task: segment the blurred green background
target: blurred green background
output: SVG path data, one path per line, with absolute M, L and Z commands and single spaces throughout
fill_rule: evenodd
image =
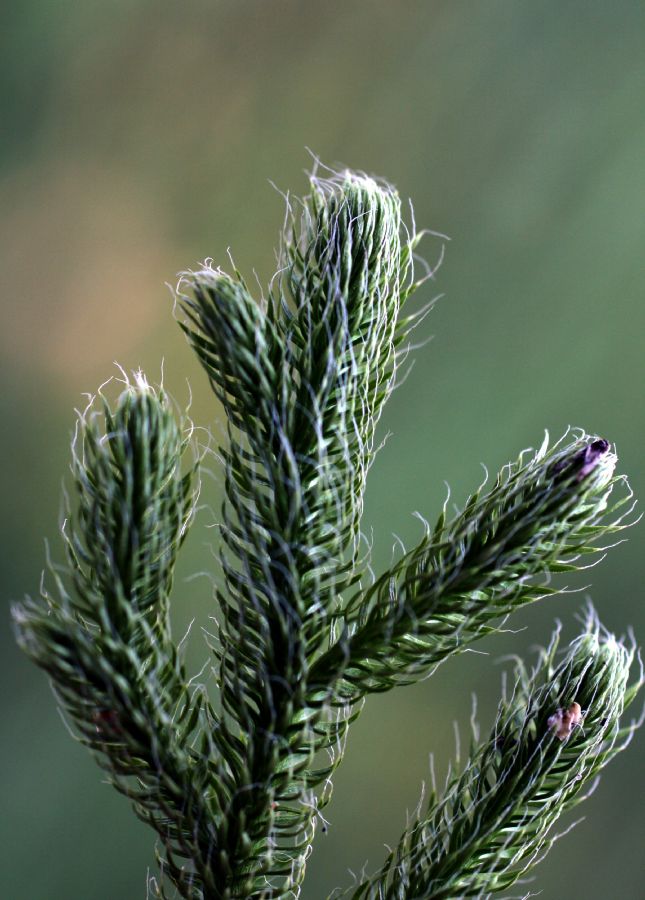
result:
M 115 0 L 111 2 L 22 0 L 1 11 L 0 232 L 2 424 L 2 596 L 8 601 L 37 590 L 48 535 L 56 557 L 61 477 L 66 470 L 74 406 L 115 371 L 113 360 L 158 378 L 163 357 L 166 386 L 182 401 L 193 387 L 195 420 L 220 430 L 219 411 L 173 320 L 168 282 L 207 256 L 226 264 L 229 245 L 239 269 L 266 282 L 273 269 L 284 200 L 269 184 L 303 193 L 310 148 L 327 163 L 340 163 L 385 176 L 413 199 L 417 224 L 451 235 L 444 264 L 422 299 L 445 293 L 418 337 L 436 337 L 415 354 L 417 363 L 387 409 L 380 433 L 394 432 L 370 473 L 365 528 L 373 531 L 376 568 L 389 561 L 394 532 L 409 542 L 421 533 L 412 511 L 435 516 L 449 482 L 458 501 L 481 480 L 480 461 L 495 469 L 549 429 L 554 437 L 573 423 L 617 442 L 621 468 L 644 497 L 643 365 L 645 222 L 645 5 L 639 1 L 328 0 L 322 3 L 287 0 Z M 43 675 L 18 653 L 6 611 L 2 631 L 3 738 L 0 748 L 2 791 L 0 897 L 14 900 L 136 900 L 145 896 L 146 866 L 153 866 L 153 837 L 102 779 L 94 764 L 66 732 Z M 442 774 L 454 748 L 453 721 L 465 731 L 475 687 L 483 726 L 490 725 L 500 684 L 500 655 L 547 640 L 554 617 L 562 617 L 570 637 L 585 593 L 544 602 L 512 623 L 528 630 L 503 636 L 444 666 L 430 682 L 373 699 L 353 731 L 328 814 L 330 830 L 318 839 L 304 895 L 312 900 L 349 881 L 348 869 L 376 868 L 427 778 L 430 750 Z M 534 873 L 543 897 L 642 897 L 642 734 L 609 771 L 584 811 L 587 818 Z M 644 636 L 642 524 L 596 570 L 568 583 L 581 589 L 593 580 L 593 597 L 608 628 Z M 208 580 L 186 577 L 212 566 L 213 514 L 205 509 L 185 550 L 174 603 L 178 633 L 193 616 L 203 625 L 213 608 Z M 216 472 L 205 483 L 205 500 L 216 510 L 222 481 Z M 206 657 L 195 628 L 190 652 L 197 665 Z M 439 254 L 436 238 L 424 247 L 430 261 Z

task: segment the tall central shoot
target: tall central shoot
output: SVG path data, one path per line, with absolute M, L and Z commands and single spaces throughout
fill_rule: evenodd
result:
M 184 327 L 228 416 L 229 442 L 221 451 L 226 465 L 222 556 L 226 588 L 218 594 L 222 615 L 218 656 L 223 714 L 219 730 L 223 753 L 237 747 L 226 785 L 231 799 L 222 810 L 218 891 L 233 883 L 236 897 L 251 893 L 268 870 L 284 873 L 292 885 L 301 881 L 318 805 L 325 800 L 312 792 L 325 782 L 338 755 L 346 715 L 329 717 L 331 678 L 323 690 L 311 691 L 310 672 L 335 633 L 344 591 L 359 579 L 358 538 L 366 476 L 374 451 L 374 429 L 393 384 L 397 347 L 407 331 L 399 319 L 400 307 L 412 289 L 408 277 L 415 238 L 402 238 L 400 202 L 396 193 L 366 177 L 348 173 L 329 179 L 311 179 L 311 194 L 301 208 L 293 210 L 292 230 L 285 243 L 281 277 L 262 306 L 255 302 L 241 277 L 208 268 L 184 277 L 182 288 L 192 292 L 181 299 L 188 319 Z M 315 754 L 324 748 L 330 752 L 328 764 L 312 769 Z

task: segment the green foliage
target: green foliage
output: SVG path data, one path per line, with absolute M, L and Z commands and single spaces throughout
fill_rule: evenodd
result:
M 549 582 L 550 574 L 576 570 L 579 555 L 598 553 L 595 540 L 625 527 L 619 518 L 612 522 L 605 520 L 613 485 L 611 477 L 616 460 L 604 440 L 593 441 L 584 434 L 563 447 L 548 448 L 547 439 L 533 457 L 527 451 L 500 472 L 490 492 L 481 487 L 471 495 L 463 511 L 447 524 L 445 507 L 434 528 L 427 527 L 424 539 L 364 591 L 359 591 L 344 608 L 344 635 L 319 658 L 314 669 L 314 684 L 343 675 L 335 690 L 346 700 L 354 701 L 366 693 L 386 690 L 396 684 L 417 680 L 450 655 L 466 649 L 473 641 L 500 628 L 490 623 L 532 601 L 558 592 Z M 622 506 L 628 495 L 614 505 L 615 512 Z M 593 459 L 593 468 L 584 470 Z
M 168 601 L 176 555 L 192 519 L 197 492 L 193 484 L 194 462 L 182 474 L 182 458 L 188 446 L 164 394 L 157 394 L 138 373 L 134 384 L 127 384 L 114 412 L 101 395 L 79 417 L 73 448 L 72 469 L 78 502 L 75 514 L 69 510 L 63 533 L 67 555 L 66 580 L 52 567 L 56 590 L 53 594 L 43 588 L 42 597 L 13 609 L 20 645 L 50 676 L 60 703 L 73 722 L 80 740 L 93 751 L 114 786 L 132 800 L 136 813 L 157 830 L 166 848 L 166 864 L 172 877 L 181 880 L 181 871 L 173 866 L 175 854 L 190 859 L 197 831 L 202 840 L 212 839 L 211 807 L 205 788 L 196 778 L 194 754 L 186 746 L 199 718 L 207 728 L 209 724 L 200 694 L 192 694 L 171 636 L 168 619 Z
M 592 608 L 583 633 L 572 642 L 560 662 L 556 664 L 557 630 L 548 649 L 542 651 L 537 666 L 530 673 L 520 659 L 516 663 L 516 680 L 510 695 L 502 698 L 492 733 L 482 742 L 474 725 L 470 754 L 462 769 L 449 777 L 440 800 L 434 788 L 423 813 L 419 810 L 379 873 L 358 886 L 351 896 L 400 898 L 421 897 L 444 898 L 486 896 L 509 887 L 544 855 L 557 837 L 552 830 L 560 815 L 588 796 L 602 767 L 629 742 L 635 725 L 621 727 L 619 718 L 642 684 L 642 677 L 628 689 L 629 672 L 634 658 L 634 646 L 626 647 L 603 631 Z M 577 703 L 584 719 L 558 733 L 558 721 L 572 705 Z
M 193 519 L 196 500 L 195 462 L 181 463 L 191 444 L 191 423 L 176 423 L 165 393 L 153 390 L 140 373 L 126 386 L 113 411 L 101 394 L 79 418 L 72 465 L 76 498 L 63 529 L 68 566 L 52 569 L 55 588 L 13 609 L 19 643 L 51 677 L 62 707 L 111 780 L 159 835 L 162 878 L 152 889 L 162 898 L 170 887 L 189 900 L 297 896 L 318 823 L 350 725 L 368 694 L 418 680 L 449 656 L 491 633 L 516 609 L 555 592 L 550 576 L 578 568 L 580 556 L 598 552 L 598 540 L 625 527 L 620 510 L 631 494 L 614 499 L 616 458 L 606 441 L 582 433 L 504 467 L 489 490 L 482 485 L 450 522 L 444 511 L 420 542 L 378 578 L 369 578 L 369 560 L 360 556 L 360 522 L 367 473 L 375 453 L 375 428 L 395 381 L 397 362 L 421 313 L 401 315 L 414 288 L 413 253 L 420 236 L 405 230 L 397 192 L 363 175 L 347 172 L 311 178 L 311 195 L 290 207 L 278 272 L 265 298 L 257 303 L 241 276 L 207 266 L 182 277 L 178 299 L 184 330 L 227 416 L 227 444 L 220 448 L 225 477 L 220 553 L 224 581 L 217 587 L 218 627 L 211 649 L 218 678 L 218 709 L 188 680 L 167 620 L 175 557 Z M 618 720 L 640 685 L 626 686 L 634 650 L 605 635 L 592 615 L 584 633 L 556 666 L 554 641 L 530 676 L 519 663 L 516 690 L 502 702 L 492 738 L 473 742 L 469 761 L 413 822 L 379 873 L 356 887 L 356 897 L 450 897 L 492 893 L 513 883 L 550 845 L 555 819 L 581 798 L 586 786 L 632 732 Z M 556 728 L 578 703 L 585 720 L 561 741 Z

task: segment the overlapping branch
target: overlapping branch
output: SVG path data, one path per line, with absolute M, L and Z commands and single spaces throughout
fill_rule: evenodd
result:
M 282 892 L 294 889 L 302 879 L 317 812 L 327 795 L 311 791 L 325 782 L 337 762 L 351 708 L 331 711 L 327 696 L 308 693 L 308 669 L 327 638 L 343 590 L 357 578 L 357 538 L 366 474 L 373 452 L 374 429 L 394 376 L 401 302 L 411 289 L 408 277 L 413 241 L 403 234 L 399 198 L 393 190 L 366 177 L 347 173 L 327 179 L 311 178 L 311 195 L 303 202 L 284 240 L 281 280 L 276 281 L 276 295 L 260 306 L 252 299 L 242 279 L 208 267 L 183 277 L 181 302 L 186 314 L 184 329 L 228 415 L 229 441 L 221 450 L 226 466 L 222 564 L 227 588 L 217 593 L 222 619 L 219 636 L 220 691 L 224 713 L 218 737 L 224 751 L 234 747 L 229 804 L 220 835 L 221 889 L 237 896 L 266 896 L 266 877 L 283 876 Z M 329 757 L 318 764 L 315 756 L 324 749 Z

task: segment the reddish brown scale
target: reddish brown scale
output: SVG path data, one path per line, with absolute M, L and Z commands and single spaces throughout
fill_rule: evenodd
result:
M 547 724 L 557 738 L 561 741 L 566 741 L 571 735 L 575 728 L 582 724 L 584 718 L 580 704 L 574 701 L 567 709 L 559 708 L 554 714 L 549 717 Z

